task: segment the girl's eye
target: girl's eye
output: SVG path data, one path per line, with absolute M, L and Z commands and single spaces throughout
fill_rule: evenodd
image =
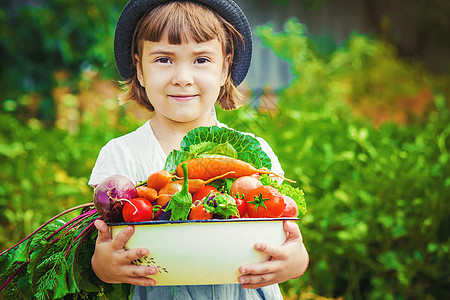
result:
M 157 62 L 162 63 L 164 64 L 169 63 L 171 62 L 169 58 L 165 57 L 160 57 L 162 58 L 158 58 L 154 61 Z
M 196 63 L 201 64 L 202 64 L 206 63 L 210 61 L 209 59 L 204 57 L 201 57 L 197 59 L 196 62 Z

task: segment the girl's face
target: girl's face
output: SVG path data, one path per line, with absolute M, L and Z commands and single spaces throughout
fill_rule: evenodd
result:
M 218 97 L 220 88 L 225 82 L 228 72 L 228 64 L 225 59 L 222 50 L 222 46 L 218 39 L 200 43 L 190 40 L 186 43 L 178 45 L 169 44 L 167 38 L 163 38 L 158 42 L 144 41 L 141 61 L 137 64 L 139 82 L 145 89 L 148 97 L 155 110 L 155 117 L 177 122 L 186 123 L 211 122 L 211 110 Z

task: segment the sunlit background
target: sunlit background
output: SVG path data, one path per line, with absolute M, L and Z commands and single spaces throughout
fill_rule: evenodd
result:
M 253 29 L 254 51 L 251 69 L 241 88 L 247 100 L 238 111 L 226 112 L 216 109 L 219 120 L 238 130 L 253 132 L 267 140 L 278 156 L 288 178 L 295 178 L 307 197 L 308 212 L 299 223 L 310 257 L 310 265 L 304 277 L 281 284 L 285 299 L 450 299 L 449 231 L 450 225 L 450 110 L 450 2 L 445 0 L 388 1 L 376 0 L 236 0 L 246 14 Z M 135 129 L 152 116 L 139 107 L 119 107 L 117 98 L 122 86 L 114 63 L 113 42 L 115 23 L 126 0 L 2 0 L 0 14 L 0 163 L 0 250 L 7 249 L 61 210 L 92 201 L 92 191 L 87 182 L 100 148 L 110 139 Z

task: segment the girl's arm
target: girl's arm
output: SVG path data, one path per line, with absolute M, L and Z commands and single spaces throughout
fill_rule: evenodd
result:
M 239 270 L 243 275 L 239 277 L 239 282 L 243 284 L 242 287 L 255 289 L 269 285 L 284 282 L 288 280 L 300 277 L 305 272 L 309 262 L 309 255 L 303 243 L 301 234 L 299 228 L 295 223 L 285 220 L 283 226 L 287 236 L 285 243 L 281 246 L 276 246 L 264 243 L 255 243 L 255 249 L 271 256 L 271 260 L 264 262 L 241 266 Z
M 108 283 L 127 283 L 135 285 L 148 286 L 153 286 L 157 283 L 152 279 L 144 277 L 156 274 L 157 270 L 153 267 L 133 265 L 131 262 L 148 254 L 148 249 L 135 249 L 125 250 L 124 246 L 134 232 L 134 228 L 130 226 L 120 231 L 112 240 L 106 223 L 100 220 L 96 220 L 95 225 L 98 230 L 98 235 L 94 254 L 92 258 L 92 268 L 99 279 Z

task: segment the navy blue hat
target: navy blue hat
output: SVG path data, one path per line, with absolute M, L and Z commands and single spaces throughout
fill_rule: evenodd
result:
M 130 0 L 124 8 L 119 18 L 115 32 L 114 47 L 115 58 L 117 67 L 121 76 L 124 80 L 128 80 L 132 78 L 136 71 L 133 65 L 131 52 L 132 46 L 132 38 L 136 27 L 139 21 L 148 11 L 161 4 L 169 2 L 166 0 Z M 237 4 L 231 0 L 191 0 L 189 1 L 201 3 L 214 10 L 233 26 L 242 36 L 245 44 L 239 39 L 234 50 L 234 57 L 231 69 L 231 77 L 235 86 L 238 86 L 244 79 L 247 74 L 250 64 L 252 55 L 252 45 L 251 30 L 248 22 L 244 14 Z

